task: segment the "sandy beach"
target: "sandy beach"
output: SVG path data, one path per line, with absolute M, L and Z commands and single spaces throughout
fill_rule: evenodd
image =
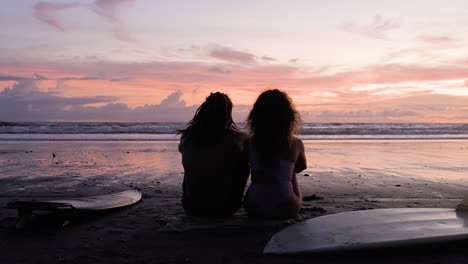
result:
M 468 140 L 343 140 L 333 141 L 310 140 L 305 142 L 308 168 L 298 176 L 305 200 L 300 219 L 286 221 L 264 221 L 248 219 L 243 208 L 230 219 L 199 219 L 185 216 L 180 201 L 183 172 L 176 141 L 144 142 L 28 142 L 6 141 L 0 143 L 0 206 L 14 200 L 36 200 L 104 194 L 138 187 L 143 192 L 143 201 L 131 207 L 102 214 L 83 217 L 63 228 L 47 218 L 31 229 L 20 231 L 13 229 L 16 214 L 14 210 L 0 208 L 0 263 L 312 263 L 464 263 L 468 261 L 467 242 L 462 242 L 413 248 L 380 250 L 376 252 L 365 251 L 356 253 L 293 257 L 262 256 L 262 248 L 273 234 L 290 224 L 326 214 L 357 210 L 402 207 L 454 207 L 468 192 L 467 164 Z

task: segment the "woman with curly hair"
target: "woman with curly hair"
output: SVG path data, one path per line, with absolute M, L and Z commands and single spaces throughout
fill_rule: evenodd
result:
M 251 169 L 251 182 L 244 201 L 244 205 L 249 216 L 267 218 L 294 218 L 298 216 L 302 203 L 302 195 L 297 180 L 296 174 L 307 168 L 303 142 L 293 135 L 301 123 L 299 114 L 295 109 L 292 101 L 287 94 L 275 89 L 263 92 L 256 101 L 247 119 L 247 124 L 250 131 L 250 138 L 248 144 L 248 157 Z
M 238 130 L 232 118 L 232 102 L 225 93 L 216 92 L 209 95 L 204 102 L 197 110 L 192 120 L 188 123 L 186 128 L 178 131 L 181 136 L 179 150 L 182 154 L 182 161 L 184 169 L 183 191 L 182 204 L 187 214 L 201 216 L 227 217 L 231 215 L 241 207 L 243 194 L 248 176 L 250 171 L 245 150 L 245 144 L 249 136 Z

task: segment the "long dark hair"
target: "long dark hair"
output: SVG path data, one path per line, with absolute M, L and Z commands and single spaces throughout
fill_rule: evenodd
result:
M 203 142 L 201 143 L 213 142 L 221 138 L 226 132 L 237 128 L 232 118 L 232 109 L 233 105 L 230 99 L 226 94 L 218 92 L 210 94 L 203 103 L 196 111 L 193 119 L 188 122 L 185 129 L 178 130 L 176 134 L 182 134 L 183 137 L 191 137 L 196 142 Z
M 288 149 L 293 139 L 294 133 L 301 123 L 300 114 L 296 111 L 291 99 L 286 93 L 277 89 L 264 91 L 257 99 L 250 113 L 246 122 L 250 131 L 250 135 L 260 162 L 266 164 L 273 162 L 278 159 L 281 152 Z

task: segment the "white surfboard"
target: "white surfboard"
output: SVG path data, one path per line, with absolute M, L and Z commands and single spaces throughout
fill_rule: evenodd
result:
M 264 249 L 264 254 L 300 254 L 331 251 L 364 249 L 397 246 L 413 245 L 468 239 L 468 212 L 445 208 L 394 208 L 392 209 L 381 209 L 357 211 L 341 213 L 314 218 L 288 227 L 273 236 Z
M 6 205 L 6 208 L 11 208 L 21 210 L 26 210 L 31 211 L 35 210 L 50 211 L 58 210 L 59 211 L 71 210 L 82 211 L 96 211 L 112 209 L 129 206 L 141 201 L 142 195 L 140 191 L 135 189 L 125 191 L 97 196 L 79 197 L 66 199 L 43 201 L 19 201 L 11 202 Z
M 65 219 L 63 224 L 65 225 L 69 223 L 73 217 L 80 213 L 107 210 L 129 206 L 141 201 L 142 195 L 140 191 L 135 189 L 125 191 L 115 193 L 97 196 L 79 197 L 67 199 L 43 201 L 16 201 L 8 203 L 4 208 L 17 209 L 18 211 L 18 216 L 16 224 L 16 228 L 21 229 L 26 227 L 32 220 L 34 211 L 44 211 L 61 213 L 61 214 Z

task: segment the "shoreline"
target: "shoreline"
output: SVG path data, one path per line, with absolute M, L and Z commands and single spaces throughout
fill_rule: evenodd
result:
M 55 134 L 51 133 L 41 134 L 17 134 L 13 133 L 9 134 L 4 134 L 0 133 L 0 143 L 15 142 L 83 142 L 85 143 L 90 141 L 95 142 L 155 142 L 166 141 L 171 142 L 180 140 L 180 136 L 173 134 L 162 134 L 140 133 L 136 134 L 128 133 L 104 134 L 97 133 L 79 134 Z M 366 141 L 373 142 L 388 141 L 399 142 L 418 141 L 422 142 L 429 141 L 468 141 L 468 134 L 456 135 L 447 135 L 363 135 L 359 136 L 353 135 L 337 135 L 326 136 L 320 135 L 297 135 L 302 141 L 321 142 L 361 142 Z

